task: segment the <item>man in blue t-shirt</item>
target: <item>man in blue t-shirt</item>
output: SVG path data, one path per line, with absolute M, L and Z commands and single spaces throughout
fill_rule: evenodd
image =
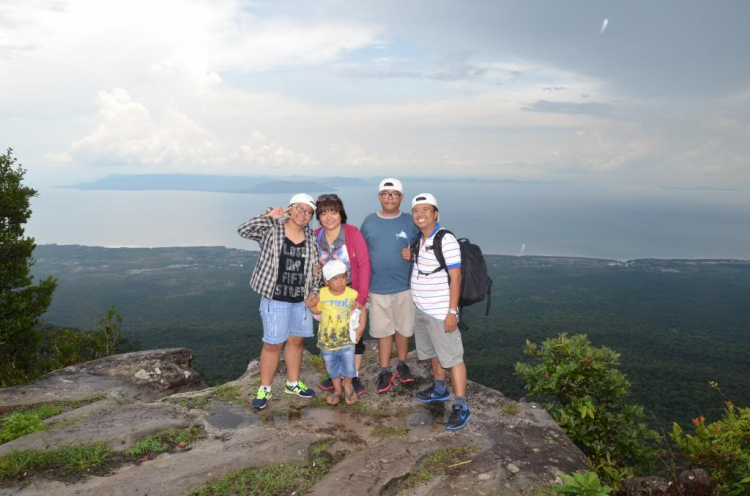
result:
M 401 182 L 394 178 L 387 178 L 380 182 L 378 196 L 382 209 L 367 216 L 360 229 L 367 243 L 371 262 L 370 301 L 370 335 L 378 340 L 380 370 L 376 392 L 383 393 L 389 390 L 396 376 L 403 384 L 415 381 L 406 362 L 410 337 L 414 331 L 415 307 L 409 287 L 410 269 L 410 262 L 404 260 L 402 254 L 404 250 L 409 250 L 419 231 L 412 221 L 411 216 L 400 211 L 400 207 L 403 196 L 403 188 Z M 390 369 L 390 357 L 395 334 L 398 363 L 395 376 Z

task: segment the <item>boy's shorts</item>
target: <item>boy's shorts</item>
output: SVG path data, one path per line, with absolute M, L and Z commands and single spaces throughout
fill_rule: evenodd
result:
M 353 345 L 333 351 L 321 350 L 321 354 L 325 363 L 327 372 L 331 378 L 343 377 L 348 378 L 352 378 L 356 377 L 355 360 L 355 350 Z
M 417 353 L 419 360 L 431 359 L 436 357 L 443 368 L 450 368 L 463 362 L 463 348 L 460 329 L 449 333 L 445 332 L 444 321 L 431 316 L 419 309 L 416 309 L 415 329 L 414 333 Z
M 405 337 L 411 337 L 414 333 L 415 308 L 410 289 L 399 293 L 385 295 L 370 293 L 369 332 L 372 337 L 377 339 L 392 336 L 396 330 Z
M 313 337 L 312 315 L 304 302 L 292 303 L 261 298 L 260 308 L 259 309 L 263 325 L 263 342 L 270 344 L 283 344 L 290 336 L 303 337 Z

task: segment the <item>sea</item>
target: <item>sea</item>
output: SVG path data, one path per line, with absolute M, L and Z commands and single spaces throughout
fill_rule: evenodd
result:
M 459 236 L 469 238 L 488 254 L 564 256 L 625 260 L 642 258 L 733 259 L 750 259 L 750 196 L 739 190 L 683 189 L 636 185 L 511 182 L 431 182 L 427 180 L 408 185 L 402 210 L 409 212 L 409 199 L 418 193 L 431 192 L 438 198 L 441 224 Z M 247 219 L 264 212 L 268 206 L 285 206 L 292 194 L 247 194 L 183 191 L 81 190 L 43 186 L 32 203 L 33 214 L 27 226 L 27 234 L 33 236 L 38 244 L 69 244 L 114 247 L 217 246 L 256 250 L 258 244 L 238 237 L 236 228 Z M 336 193 L 343 199 L 350 223 L 358 226 L 367 215 L 379 209 L 376 189 L 371 186 L 337 188 Z

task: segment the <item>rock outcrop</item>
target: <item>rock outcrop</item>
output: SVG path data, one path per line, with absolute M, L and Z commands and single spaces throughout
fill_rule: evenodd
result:
M 369 346 L 360 372 L 368 392 L 354 405 L 327 406 L 321 397 L 311 400 L 282 394 L 285 373 L 283 360 L 273 385 L 273 397 L 265 410 L 254 411 L 249 402 L 258 387 L 258 363 L 254 360 L 239 380 L 214 388 L 206 388 L 191 366 L 189 350 L 159 350 L 121 355 L 53 372 L 34 384 L 0 390 L 0 411 L 58 401 L 92 400 L 45 422 L 47 428 L 0 445 L 0 458 L 17 449 L 51 450 L 81 443 L 106 443 L 113 453 L 123 453 L 147 437 L 197 427 L 205 438 L 166 453 L 135 460 L 124 455 L 104 471 L 81 477 L 59 478 L 45 471 L 0 481 L 0 494 L 42 495 L 105 494 L 111 495 L 188 494 L 231 473 L 250 468 L 276 467 L 281 465 L 310 466 L 310 452 L 323 445 L 328 462 L 326 471 L 317 472 L 309 493 L 329 496 L 336 493 L 349 495 L 392 494 L 526 494 L 554 483 L 558 474 L 587 469 L 584 457 L 538 403 L 516 402 L 489 388 L 470 382 L 467 395 L 475 418 L 460 432 L 445 431 L 448 409 L 445 405 L 427 406 L 413 400 L 413 392 L 429 384 L 430 365 L 408 358 L 416 379 L 412 385 L 395 383 L 391 391 L 382 395 L 373 394 L 378 368 L 374 346 Z M 316 384 L 324 374 L 320 361 L 305 353 L 302 377 L 309 385 Z M 452 454 L 460 454 L 460 459 L 445 464 L 425 478 L 430 465 Z

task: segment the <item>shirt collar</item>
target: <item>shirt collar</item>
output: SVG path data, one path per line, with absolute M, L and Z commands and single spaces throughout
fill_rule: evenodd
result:
M 440 223 L 437 223 L 434 229 L 430 235 L 429 235 L 428 239 L 431 238 L 433 238 L 436 233 L 441 229 L 441 227 Z

